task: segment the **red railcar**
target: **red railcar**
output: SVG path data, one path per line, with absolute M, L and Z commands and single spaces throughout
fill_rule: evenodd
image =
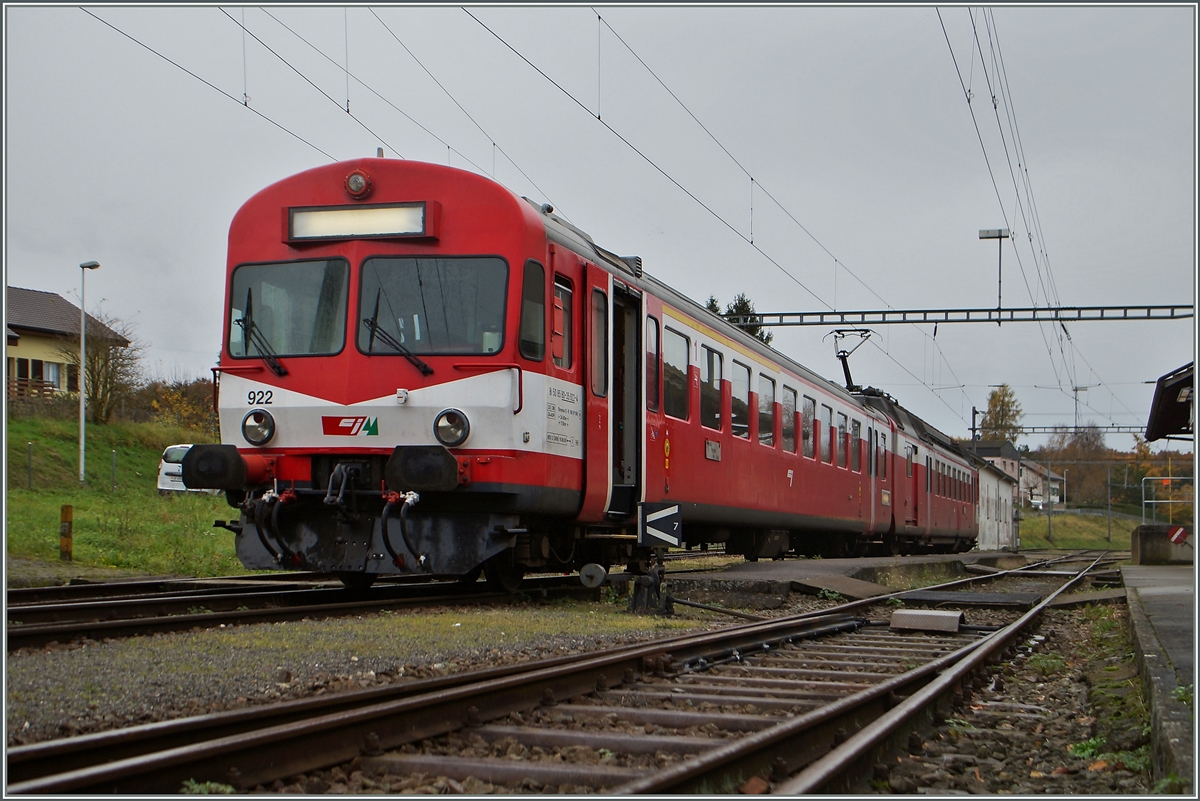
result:
M 377 574 L 422 572 L 442 576 L 478 576 L 512 588 L 526 570 L 572 570 L 590 563 L 644 570 L 655 546 L 718 543 L 751 559 L 791 553 L 833 555 L 967 549 L 976 540 L 976 473 L 964 451 L 880 392 L 850 392 L 816 375 L 644 273 L 639 258 L 616 256 L 552 213 L 482 176 L 447 167 L 401 160 L 361 159 L 312 169 L 265 188 L 240 208 L 230 228 L 219 393 L 222 445 L 193 446 L 183 466 L 188 487 L 222 488 L 241 516 L 227 525 L 236 532 L 238 556 L 247 567 L 337 572 L 349 583 L 368 583 Z

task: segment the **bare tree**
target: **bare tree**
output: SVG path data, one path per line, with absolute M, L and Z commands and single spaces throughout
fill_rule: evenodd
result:
M 87 315 L 86 362 L 84 370 L 89 421 L 99 424 L 108 423 L 121 400 L 130 396 L 142 383 L 141 357 L 146 345 L 136 337 L 134 324 L 102 311 Z M 64 342 L 58 353 L 67 364 L 79 369 L 79 353 Z

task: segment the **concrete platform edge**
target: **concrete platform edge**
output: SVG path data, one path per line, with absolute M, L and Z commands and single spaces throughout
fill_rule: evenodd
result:
M 1187 783 L 1186 792 L 1191 792 L 1194 782 L 1194 727 L 1192 711 L 1185 704 L 1174 697 L 1173 692 L 1178 685 L 1175 673 L 1134 588 L 1130 588 L 1126 594 L 1133 644 L 1139 671 L 1146 685 L 1151 719 L 1151 744 L 1153 777 L 1156 782 L 1173 775 Z

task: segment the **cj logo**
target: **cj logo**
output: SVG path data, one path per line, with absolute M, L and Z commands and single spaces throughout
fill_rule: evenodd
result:
M 363 416 L 342 417 L 336 416 L 321 416 L 323 435 L 330 436 L 378 436 L 378 425 L 377 418 L 370 418 Z

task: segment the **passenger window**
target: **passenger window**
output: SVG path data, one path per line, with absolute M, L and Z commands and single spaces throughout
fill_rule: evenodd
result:
M 813 437 L 813 433 L 815 417 L 815 400 L 807 396 L 803 396 L 803 404 L 801 418 L 801 429 L 803 448 L 803 455 L 808 458 L 816 458 Z
M 607 395 L 607 376 L 608 358 L 607 353 L 608 321 L 607 297 L 601 290 L 594 290 L 592 297 L 591 311 L 592 321 L 591 327 L 592 337 L 590 354 L 591 384 L 593 394 L 600 397 Z
M 830 439 L 833 429 L 833 412 L 832 408 L 822 404 L 822 424 L 820 432 L 820 445 L 823 462 L 832 464 L 834 459 Z
M 734 435 L 748 440 L 750 435 L 749 429 L 750 417 L 749 407 L 750 403 L 750 369 L 734 360 L 732 370 L 732 430 Z
M 721 390 L 723 359 L 722 354 L 705 346 L 701 346 L 700 377 L 700 421 L 703 426 L 718 431 L 722 429 Z
M 796 433 L 795 429 L 796 421 L 797 394 L 794 389 L 784 386 L 782 403 L 783 407 L 782 433 L 782 443 L 784 451 L 791 453 L 796 453 Z
M 887 457 L 886 432 L 879 432 L 880 450 L 880 478 L 886 480 L 887 478 Z
M 544 356 L 545 334 L 545 278 L 543 266 L 535 261 L 529 260 L 525 266 L 520 325 L 519 348 L 521 355 L 533 361 L 541 361 Z
M 657 411 L 659 407 L 659 337 L 659 328 L 658 321 L 650 316 L 647 320 L 646 333 L 646 386 L 647 410 L 652 411 Z
M 868 461 L 868 475 L 873 477 L 876 473 L 876 459 L 873 445 L 874 439 L 874 432 L 873 427 L 868 426 L 866 442 L 866 446 Z
M 861 441 L 862 427 L 860 421 L 853 420 L 851 424 L 850 456 L 851 468 L 854 472 L 861 472 Z
M 554 290 L 554 304 L 552 326 L 552 352 L 554 364 L 558 367 L 569 370 L 572 366 L 573 330 L 573 291 L 569 280 L 556 275 Z
M 848 420 L 847 415 L 838 412 L 837 417 L 838 422 L 837 433 L 837 463 L 838 467 L 845 468 L 847 465 L 847 456 L 846 452 L 847 444 L 846 436 L 848 432 Z
M 679 419 L 688 420 L 688 377 L 690 344 L 687 337 L 667 327 L 664 331 L 663 346 L 663 406 L 666 414 Z
M 758 438 L 760 443 L 769 447 L 774 447 L 775 391 L 775 381 L 761 374 L 758 381 Z

